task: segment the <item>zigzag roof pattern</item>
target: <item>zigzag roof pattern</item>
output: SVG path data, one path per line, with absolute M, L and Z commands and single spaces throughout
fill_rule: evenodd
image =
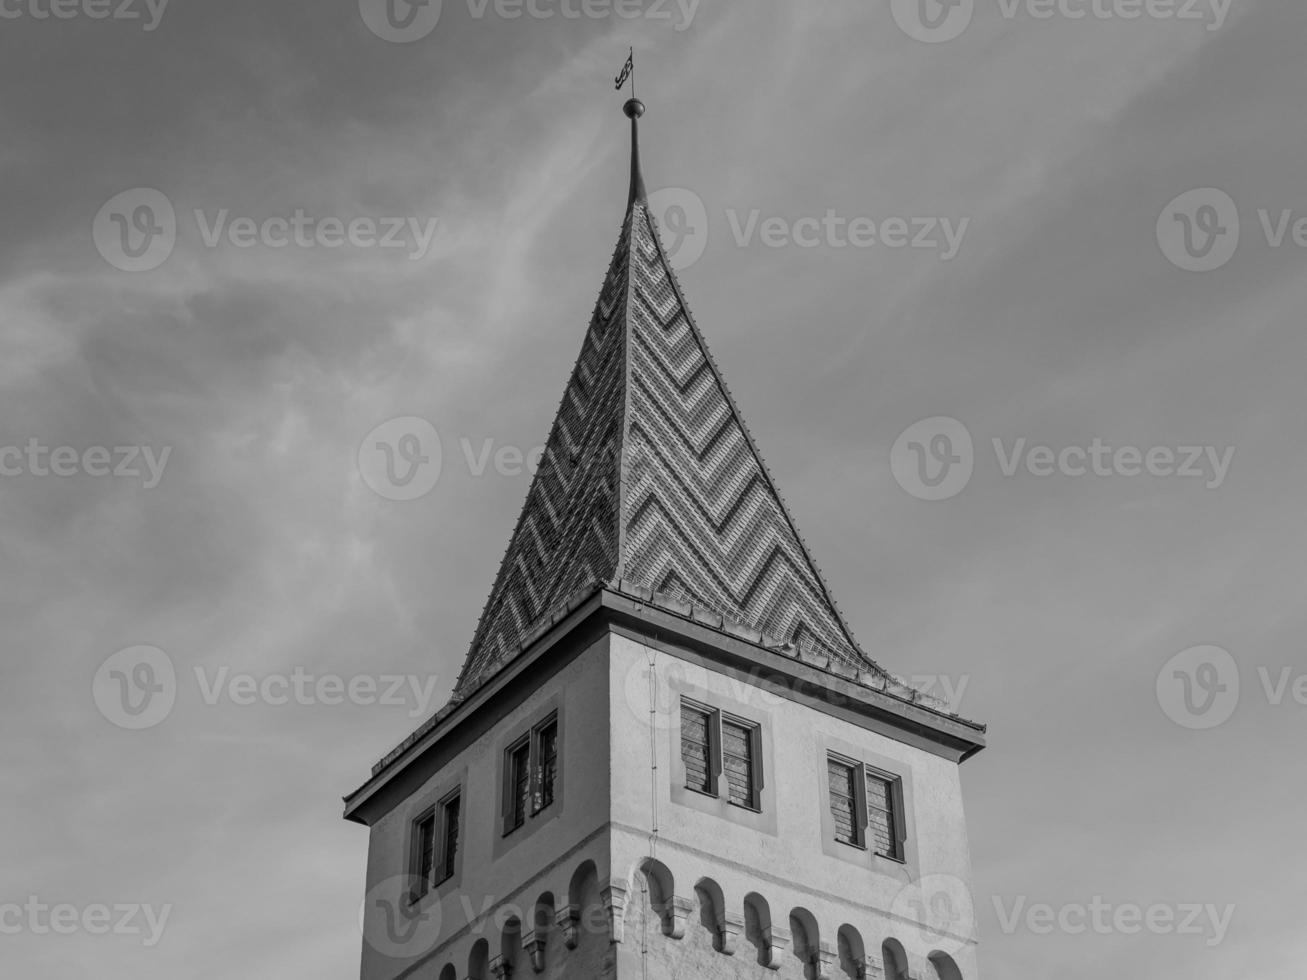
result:
M 637 121 L 644 106 L 628 102 L 633 131 L 631 195 L 621 233 L 577 361 L 566 388 L 542 459 L 497 575 L 454 692 L 460 701 L 516 656 L 526 639 L 584 590 L 618 582 L 633 583 L 681 602 L 691 602 L 806 653 L 826 656 L 849 667 L 889 678 L 856 644 L 777 491 L 687 307 L 649 210 L 638 160 Z

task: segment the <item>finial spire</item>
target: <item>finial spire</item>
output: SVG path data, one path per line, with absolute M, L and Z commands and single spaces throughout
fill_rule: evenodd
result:
M 645 111 L 645 105 L 637 99 L 633 98 L 624 105 L 624 112 L 631 120 L 632 130 L 631 173 L 630 192 L 628 200 L 628 208 L 638 201 L 644 201 L 646 197 L 646 192 L 640 164 L 639 150 L 638 121 Z
M 628 210 L 635 202 L 645 200 L 646 192 L 640 166 L 638 132 L 638 121 L 645 111 L 645 105 L 635 97 L 634 54 L 632 46 L 625 66 L 615 80 L 617 90 L 622 89 L 629 78 L 631 85 L 632 98 L 625 103 L 623 111 L 631 121 L 632 127 L 631 173 L 630 192 L 628 200 Z

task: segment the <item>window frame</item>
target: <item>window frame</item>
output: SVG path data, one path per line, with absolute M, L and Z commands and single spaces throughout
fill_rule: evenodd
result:
M 552 808 L 560 799 L 560 783 L 563 765 L 562 726 L 559 711 L 555 708 L 510 742 L 503 750 L 501 766 L 501 837 L 509 837 Z M 543 735 L 553 729 L 553 767 L 548 785 L 550 799 L 544 800 L 544 773 L 542 758 Z M 523 796 L 518 793 L 519 779 L 517 766 L 519 757 L 526 768 L 526 779 Z M 518 813 L 519 799 L 523 802 L 520 819 Z M 524 757 L 519 756 L 524 747 L 527 751 Z
M 531 768 L 531 777 L 533 781 L 530 797 L 532 818 L 537 816 L 556 802 L 558 775 L 561 764 L 560 727 L 556 710 L 533 727 L 531 734 L 532 747 Z M 551 728 L 553 732 L 553 768 L 548 781 L 549 799 L 545 801 L 545 773 L 543 757 L 544 736 Z
M 838 764 L 854 772 L 854 821 L 855 841 L 845 840 L 834 833 L 828 835 L 834 843 L 866 852 L 874 856 L 901 864 L 907 864 L 907 824 L 904 800 L 904 781 L 901 775 L 828 748 L 826 752 L 827 774 L 831 763 Z M 877 779 L 888 786 L 890 800 L 889 819 L 893 845 L 892 853 L 874 847 L 870 826 L 869 779 Z M 832 827 L 838 828 L 828 778 L 825 798 L 826 808 Z
M 518 738 L 504 749 L 503 764 L 503 834 L 506 836 L 523 827 L 529 817 L 530 805 L 531 768 L 530 761 L 531 752 L 530 748 L 531 736 L 529 732 Z M 518 793 L 521 780 L 519 773 L 519 761 L 525 769 L 526 780 L 523 794 Z M 522 804 L 520 818 L 518 814 L 519 802 Z M 524 757 L 522 749 L 527 749 Z
M 410 899 L 411 903 L 419 901 L 431 892 L 434 886 L 434 870 L 438 861 L 437 853 L 438 823 L 435 805 L 426 808 L 410 822 L 409 872 L 414 881 L 414 886 Z M 431 870 L 423 867 L 425 854 L 423 826 L 429 823 L 431 827 Z
M 858 773 L 866 771 L 864 764 L 846 757 L 838 753 L 828 751 L 826 755 L 828 780 L 828 809 L 837 832 L 832 838 L 836 843 L 866 851 L 866 824 L 863 818 L 865 810 L 865 777 L 860 777 Z M 851 778 L 853 810 L 851 824 L 854 840 L 846 840 L 838 836 L 838 821 L 835 817 L 834 800 L 830 793 L 829 784 L 829 771 L 832 764 L 837 765 L 845 769 Z
M 684 788 L 689 791 L 714 798 L 718 797 L 717 785 L 718 777 L 716 762 L 718 755 L 716 745 L 714 717 L 715 709 L 686 697 L 682 697 L 679 733 L 680 760 L 685 773 Z M 703 718 L 704 731 L 705 735 L 703 747 L 706 786 L 693 785 L 689 782 L 690 770 L 685 761 L 685 713 L 687 709 Z
M 463 837 L 463 789 L 461 783 L 447 792 L 434 803 L 422 809 L 409 823 L 409 872 L 415 883 L 408 899 L 414 904 L 421 902 L 457 875 Z M 459 804 L 453 854 L 448 854 L 449 806 L 456 800 Z M 430 868 L 424 867 L 424 829 L 427 824 L 431 827 Z
M 680 700 L 681 715 L 678 734 L 681 768 L 685 770 L 686 778 L 682 788 L 690 792 L 720 800 L 733 807 L 753 813 L 761 813 L 764 783 L 762 724 L 756 721 L 705 703 L 683 694 Z M 684 745 L 684 712 L 687 708 L 707 718 L 708 786 L 706 790 L 689 783 L 689 771 L 685 764 Z M 748 744 L 748 768 L 750 783 L 749 801 L 744 803 L 730 799 L 730 784 L 725 772 L 725 750 L 724 727 L 726 723 L 745 730 Z
M 449 793 L 437 804 L 436 811 L 440 816 L 437 822 L 438 838 L 438 847 L 435 859 L 436 879 L 433 886 L 438 887 L 455 877 L 463 839 L 463 817 L 462 794 L 461 787 Z M 454 827 L 453 854 L 450 853 L 450 806 L 457 803 L 457 813 L 454 819 Z
M 864 800 L 870 799 L 867 784 L 869 779 L 876 779 L 886 784 L 889 790 L 890 806 L 888 812 L 893 851 L 888 853 L 872 846 L 870 840 L 870 806 L 866 803 L 868 819 L 866 825 L 866 846 L 874 855 L 899 863 L 906 863 L 906 824 L 903 797 L 903 781 L 901 777 L 870 764 L 863 764 L 861 768 L 862 777 L 860 781 Z

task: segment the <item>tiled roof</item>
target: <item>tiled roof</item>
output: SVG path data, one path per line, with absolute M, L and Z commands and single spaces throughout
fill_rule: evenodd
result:
M 691 316 L 662 246 L 634 163 L 631 198 L 619 241 L 538 470 L 487 602 L 453 696 L 461 701 L 520 651 L 524 641 L 579 592 L 602 583 L 626 582 L 712 610 L 731 621 L 848 667 L 889 677 L 858 648 L 770 477 Z

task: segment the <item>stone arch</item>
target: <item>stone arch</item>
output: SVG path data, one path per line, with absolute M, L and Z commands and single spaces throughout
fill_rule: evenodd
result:
M 889 938 L 882 943 L 882 957 L 885 980 L 906 980 L 909 976 L 907 954 L 902 944 L 894 938 Z
M 594 861 L 587 859 L 578 866 L 571 878 L 568 890 L 568 904 L 573 907 L 583 908 L 587 900 L 593 901 L 598 899 L 598 877 L 597 868 Z
M 695 894 L 698 901 L 701 925 L 707 930 L 712 939 L 713 948 L 719 952 L 725 952 L 728 945 L 725 927 L 726 906 L 724 894 L 719 884 L 711 878 L 703 877 L 695 884 Z
M 533 912 L 533 929 L 537 934 L 546 933 L 554 926 L 556 912 L 556 904 L 553 892 L 546 891 L 537 898 Z
M 666 865 L 654 858 L 645 858 L 638 864 L 633 875 L 628 907 L 647 908 L 655 920 L 659 922 L 662 934 L 677 939 L 684 937 L 684 918 L 678 914 L 674 876 Z
M 520 918 L 516 915 L 512 915 L 505 921 L 500 935 L 499 961 L 513 969 L 518 965 L 519 955 L 522 945 L 522 934 L 523 928 Z
M 644 858 L 637 867 L 633 883 L 638 891 L 642 878 L 649 891 L 649 900 L 655 907 L 669 903 L 675 894 L 675 879 L 666 865 L 654 858 Z
M 439 974 L 439 980 L 458 980 L 456 968 L 451 962 L 450 964 L 446 964 Z
M 934 969 L 940 980 L 963 980 L 961 971 L 952 957 L 941 951 L 936 950 L 929 954 L 928 960 Z
M 583 936 L 596 935 L 607 930 L 608 919 L 595 861 L 587 859 L 579 864 L 570 878 L 566 895 L 566 904 L 555 912 L 555 922 L 562 931 L 563 942 L 569 950 L 575 949 L 581 944 Z M 535 917 L 540 918 L 544 895 L 537 902 Z M 551 900 L 553 893 L 546 893 Z
M 675 932 L 671 914 L 673 898 L 676 898 L 676 881 L 667 865 L 653 857 L 646 857 L 635 870 L 635 886 L 633 890 L 633 899 L 643 895 L 648 899 L 648 906 L 663 925 L 663 936 L 671 936 Z
M 489 944 L 486 939 L 482 938 L 476 941 L 469 954 L 467 980 L 489 980 Z
M 820 953 L 821 949 L 820 928 L 814 915 L 806 909 L 797 907 L 790 911 L 789 923 L 793 941 L 794 954 L 804 965 L 804 976 L 812 980 L 820 975 Z
M 844 975 L 854 980 L 865 980 L 867 973 L 867 956 L 864 941 L 859 931 L 851 925 L 846 923 L 839 928 L 837 936 L 839 965 Z
M 538 973 L 544 969 L 549 944 L 558 916 L 553 892 L 547 890 L 538 896 L 532 910 L 530 927 L 530 932 L 523 937 L 522 947 L 530 961 L 533 970 Z
M 746 938 L 756 951 L 757 962 L 764 966 L 771 966 L 773 961 L 772 944 L 773 927 L 769 903 L 765 898 L 754 891 L 745 896 L 743 905 L 744 917 L 744 929 Z

